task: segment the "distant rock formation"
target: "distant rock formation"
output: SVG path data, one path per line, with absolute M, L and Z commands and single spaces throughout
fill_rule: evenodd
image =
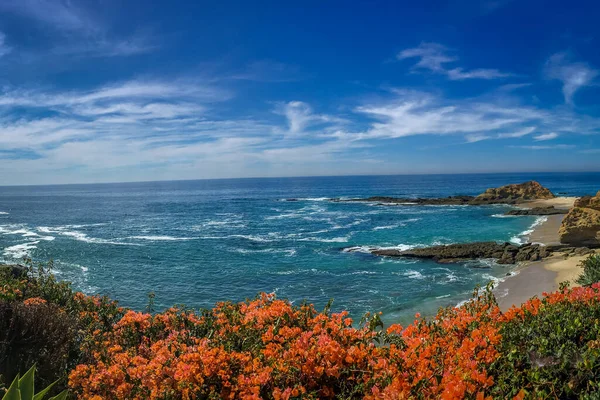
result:
M 372 254 L 380 256 L 397 257 L 420 258 L 431 259 L 440 263 L 446 263 L 459 262 L 467 260 L 490 258 L 495 259 L 500 264 L 513 264 L 517 262 L 528 261 L 538 261 L 551 255 L 553 251 L 558 249 L 562 246 L 543 246 L 535 244 L 525 244 L 520 246 L 509 243 L 483 242 L 476 242 L 472 243 L 444 245 L 420 248 L 416 248 L 408 250 L 397 250 L 391 249 L 370 251 Z
M 546 207 L 535 207 L 527 209 L 518 209 L 510 210 L 503 215 L 516 216 L 539 216 L 556 215 L 567 214 L 569 210 L 567 209 L 559 209 L 552 206 Z
M 483 204 L 504 203 L 513 204 L 529 200 L 550 199 L 555 198 L 554 194 L 549 190 L 536 181 L 531 181 L 523 183 L 506 185 L 498 188 L 492 188 L 488 189 L 483 193 L 477 196 L 470 204 Z
M 339 199 L 331 199 L 335 202 L 368 202 L 382 204 L 395 204 L 418 205 L 467 205 L 476 197 L 472 196 L 452 196 L 441 198 L 401 198 L 381 196 L 373 196 L 368 198 L 352 199 L 345 200 Z
M 382 204 L 431 205 L 476 205 L 499 204 L 517 204 L 526 202 L 531 200 L 546 199 L 550 199 L 555 197 L 550 190 L 544 187 L 536 181 L 530 181 L 519 184 L 512 184 L 496 188 L 492 188 L 488 189 L 483 193 L 477 196 L 452 196 L 440 198 L 401 198 L 382 196 L 375 196 L 367 198 L 351 199 L 347 200 L 337 199 L 331 199 L 332 201 L 341 202 L 372 202 Z
M 574 206 L 564 218 L 559 231 L 559 236 L 561 243 L 577 246 L 585 246 L 600 247 L 600 191 L 594 196 L 585 196 L 577 200 L 574 204 Z

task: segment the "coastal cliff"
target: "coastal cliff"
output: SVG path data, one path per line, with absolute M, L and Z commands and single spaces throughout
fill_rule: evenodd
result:
M 600 191 L 594 196 L 585 196 L 579 199 L 575 202 L 574 206 L 564 218 L 559 231 L 559 235 L 561 243 L 580 246 L 591 246 L 596 247 L 600 246 Z

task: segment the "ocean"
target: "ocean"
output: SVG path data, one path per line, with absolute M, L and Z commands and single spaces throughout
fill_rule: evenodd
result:
M 409 321 L 416 312 L 431 314 L 440 306 L 454 305 L 468 298 L 475 286 L 504 278 L 515 268 L 486 261 L 440 265 L 432 261 L 380 258 L 368 254 L 367 247 L 391 247 L 398 248 L 485 240 L 523 242 L 527 233 L 545 217 L 503 217 L 508 206 L 438 206 L 380 205 L 365 203 L 331 202 L 329 198 L 352 198 L 379 195 L 406 197 L 439 197 L 453 195 L 476 195 L 488 188 L 535 179 L 557 194 L 575 196 L 595 193 L 600 187 L 600 173 L 521 173 L 509 174 L 271 178 L 72 185 L 0 187 L 0 263 L 14 263 L 26 256 L 41 262 L 53 260 L 53 270 L 58 278 L 72 281 L 75 288 L 89 294 L 109 295 L 124 305 L 140 310 L 145 309 L 150 291 L 155 293 L 155 309 L 160 310 L 178 303 L 193 307 L 211 307 L 217 301 L 251 299 L 260 292 L 273 292 L 296 303 L 306 300 L 321 309 L 332 298 L 334 311 L 347 310 L 357 319 L 366 312 L 382 312 L 385 322 Z

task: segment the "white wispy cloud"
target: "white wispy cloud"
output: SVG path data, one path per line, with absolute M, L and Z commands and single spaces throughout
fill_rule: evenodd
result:
M 419 96 L 403 96 L 382 103 L 358 107 L 356 111 L 376 120 L 366 132 L 360 134 L 359 138 L 394 138 L 426 134 L 444 135 L 453 134 L 471 135 L 470 138 L 480 138 L 491 134 L 496 135 L 505 135 L 507 130 L 513 130 L 522 136 L 530 132 L 531 127 L 523 124 L 530 124 L 541 118 L 543 113 L 537 110 L 526 107 L 519 108 L 502 106 L 494 104 L 474 101 L 451 101 L 431 95 L 423 94 Z
M 526 127 L 524 128 L 513 132 L 507 133 L 502 133 L 498 134 L 498 138 L 502 139 L 507 138 L 520 138 L 524 136 L 528 135 L 532 133 L 536 130 L 536 127 Z
M 534 140 L 538 141 L 542 141 L 551 140 L 557 138 L 559 135 L 557 133 L 553 132 L 551 133 L 543 134 L 535 136 L 534 135 Z
M 294 135 L 298 135 L 304 133 L 309 129 L 319 128 L 323 132 L 337 129 L 339 125 L 346 122 L 341 118 L 328 115 L 315 113 L 309 104 L 301 101 L 291 101 L 284 104 L 279 104 L 275 111 L 276 114 L 280 114 L 286 116 L 288 127 L 287 133 Z
M 75 4 L 75 2 L 62 0 L 3 0 L 0 4 L 0 10 L 7 12 L 11 12 L 21 16 L 33 19 L 57 30 L 70 31 L 77 31 L 91 33 L 99 31 L 98 23 L 81 7 Z
M 555 145 L 535 145 L 513 146 L 509 146 L 511 147 L 524 149 L 531 150 L 553 150 L 568 149 L 572 149 L 576 147 L 575 145 L 563 144 L 557 144 Z
M 425 69 L 435 73 L 446 75 L 450 80 L 483 79 L 488 80 L 508 77 L 513 76 L 513 74 L 502 72 L 496 69 L 478 69 L 466 70 L 459 67 L 449 68 L 445 65 L 459 61 L 459 57 L 452 55 L 450 49 L 438 43 L 422 42 L 418 47 L 406 49 L 397 54 L 396 58 L 399 60 L 417 58 L 418 60 L 413 69 Z
M 566 103 L 572 104 L 575 93 L 581 88 L 590 85 L 598 75 L 599 71 L 593 68 L 588 64 L 584 62 L 577 62 L 571 61 L 570 55 L 564 51 L 551 56 L 546 63 L 545 68 L 545 73 L 548 79 L 560 80 L 563 85 L 562 89 L 564 97 Z
M 12 51 L 12 48 L 6 44 L 6 35 L 2 32 L 0 32 L 0 57 L 2 57 L 8 54 Z
M 43 62 L 50 57 L 64 56 L 91 57 L 119 57 L 139 55 L 152 52 L 160 47 L 160 42 L 157 38 L 142 31 L 138 31 L 131 34 L 112 34 L 110 23 L 97 17 L 97 13 L 90 9 L 93 3 L 79 2 L 60 0 L 5 0 L 0 3 L 0 10 L 26 20 L 34 28 L 43 28 L 44 34 L 44 39 L 50 39 L 56 44 L 44 50 L 37 49 L 35 53 L 27 54 L 28 62 Z
M 474 143 L 479 142 L 485 140 L 491 139 L 492 137 L 488 135 L 476 134 L 468 134 L 470 135 L 466 135 L 465 138 L 467 143 Z

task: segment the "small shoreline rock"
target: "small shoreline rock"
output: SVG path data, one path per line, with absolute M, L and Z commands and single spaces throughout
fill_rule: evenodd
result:
M 526 209 L 522 208 L 510 210 L 503 215 L 510 216 L 537 216 L 560 215 L 568 214 L 569 210 L 567 209 L 560 209 L 553 206 L 549 206 L 547 207 L 535 207 Z

